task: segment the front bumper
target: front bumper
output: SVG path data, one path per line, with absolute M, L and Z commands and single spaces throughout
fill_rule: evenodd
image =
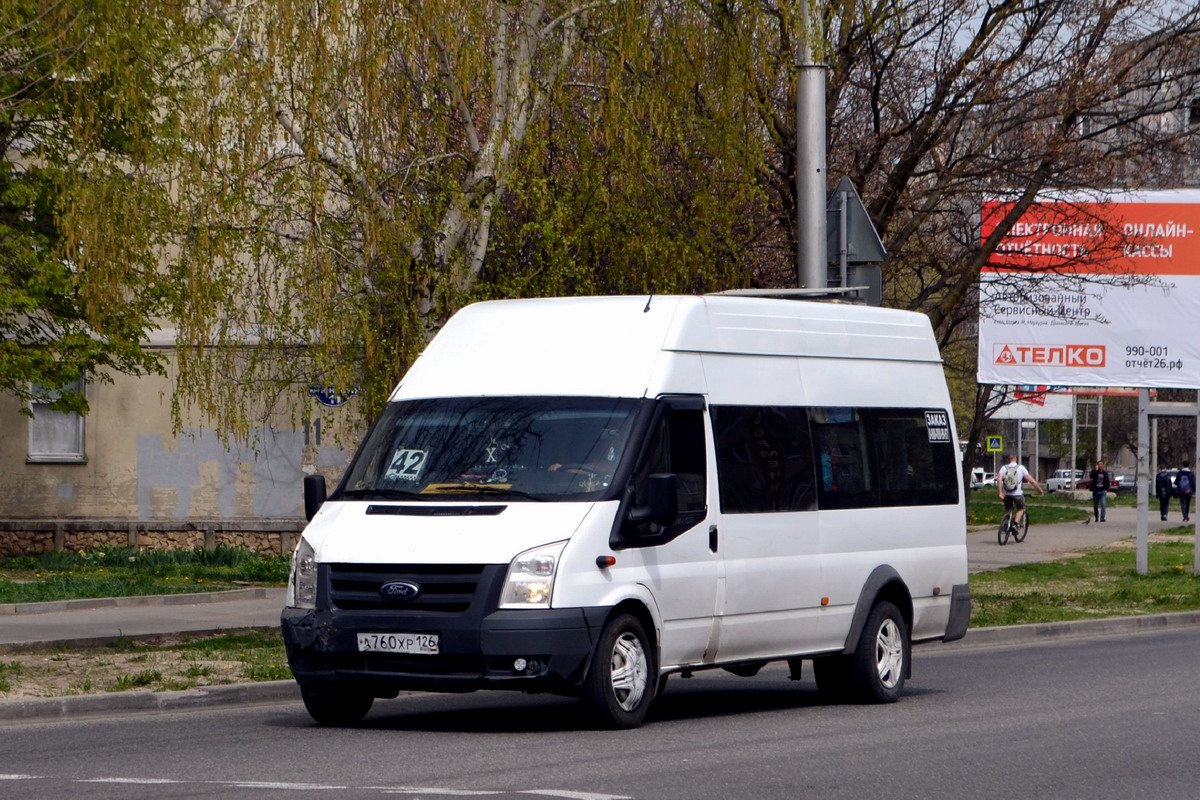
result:
M 375 611 L 336 611 L 284 608 L 281 623 L 289 664 L 300 685 L 350 684 L 369 689 L 378 696 L 393 696 L 400 690 L 467 692 L 485 688 L 502 688 L 575 694 L 584 679 L 591 654 L 608 613 L 606 608 L 581 608 L 538 610 L 498 610 L 478 618 L 473 615 L 398 614 Z M 436 655 L 412 655 L 358 652 L 357 632 L 395 632 L 438 635 L 440 652 Z M 523 658 L 526 667 L 518 672 L 513 662 Z

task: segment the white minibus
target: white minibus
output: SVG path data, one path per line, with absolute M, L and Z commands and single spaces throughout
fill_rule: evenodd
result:
M 718 667 L 748 677 L 770 662 L 787 662 L 795 679 L 809 659 L 821 695 L 840 700 L 887 703 L 898 699 L 911 672 L 911 644 L 963 637 L 970 614 L 961 459 L 941 360 L 929 321 L 921 314 L 851 304 L 724 295 L 536 299 L 487 302 L 466 307 L 450 319 L 408 371 L 331 493 L 319 475 L 305 479 L 306 529 L 295 552 L 282 624 L 289 662 L 311 717 L 324 724 L 355 724 L 367 714 L 374 700 L 408 690 L 461 692 L 487 688 L 559 693 L 580 698 L 604 727 L 637 727 L 670 677 Z

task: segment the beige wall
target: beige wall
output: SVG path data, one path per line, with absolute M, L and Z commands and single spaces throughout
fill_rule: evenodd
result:
M 190 422 L 177 434 L 172 431 L 170 408 L 171 377 L 134 378 L 117 375 L 112 383 L 93 382 L 87 389 L 91 409 L 85 421 L 86 463 L 28 463 L 29 421 L 14 398 L 0 397 L 0 519 L 234 519 L 295 518 L 303 515 L 302 484 L 304 474 L 323 473 L 333 483 L 339 478 L 350 454 L 324 435 L 319 447 L 312 428 L 306 444 L 304 428 L 259 429 L 256 444 L 224 447 L 215 430 Z M 305 396 L 307 417 L 321 419 L 323 432 L 344 427 L 355 411 L 351 408 L 327 408 Z

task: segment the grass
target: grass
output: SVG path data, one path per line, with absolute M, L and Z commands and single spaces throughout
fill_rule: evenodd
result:
M 1193 573 L 1193 541 L 1191 534 L 1151 543 L 1148 550 L 1148 576 L 1137 575 L 1133 546 L 1095 549 L 1077 558 L 1007 567 L 996 571 L 974 574 L 969 577 L 973 607 L 971 625 L 975 627 L 996 626 L 1166 613 L 1200 609 L 1200 580 Z
M 22 650 L 5 656 L 9 661 L 0 662 L 0 700 L 21 688 L 21 696 L 58 696 L 74 694 L 139 690 L 176 691 L 211 685 L 290 679 L 281 633 L 274 629 L 254 629 L 204 637 L 176 636 L 159 638 L 158 642 L 121 640 L 100 648 L 71 649 L 60 646 Z
M 212 549 L 201 548 L 178 550 L 144 551 L 128 548 L 115 548 L 74 553 L 59 552 L 0 559 L 0 603 L 18 603 L 73 599 L 185 593 L 224 590 L 247 584 L 282 585 L 287 582 L 288 560 L 287 556 L 266 556 L 246 549 L 221 545 Z
M 1082 521 L 1091 516 L 1091 501 L 1073 501 L 1061 495 L 1032 496 L 1026 496 L 1027 509 L 1031 516 L 1031 521 L 1038 524 Z M 1004 512 L 1003 504 L 994 491 L 980 490 L 970 494 L 967 521 L 969 525 L 998 525 Z

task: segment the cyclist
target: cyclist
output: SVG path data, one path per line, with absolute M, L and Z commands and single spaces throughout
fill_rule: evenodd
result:
M 1016 454 L 1012 453 L 1007 456 L 1008 463 L 1001 467 L 997 477 L 998 496 L 1003 500 L 1006 512 L 1012 512 L 1014 525 L 1019 526 L 1025 512 L 1025 499 L 1023 491 L 1023 482 L 1029 482 L 1038 490 L 1039 494 L 1044 495 L 1045 491 L 1039 483 L 1032 477 L 1024 466 L 1018 463 Z

